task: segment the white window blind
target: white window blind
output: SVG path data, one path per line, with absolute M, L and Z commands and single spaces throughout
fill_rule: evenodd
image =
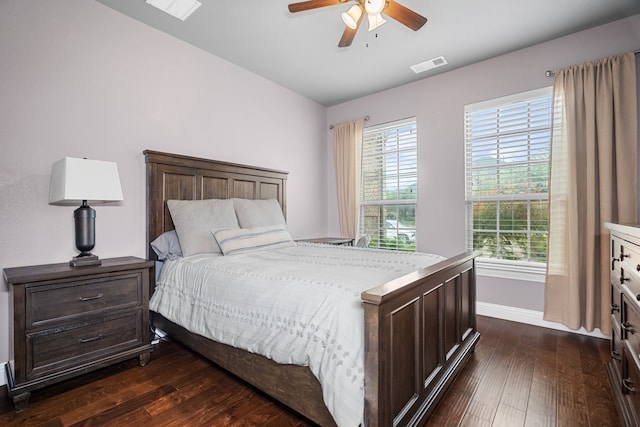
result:
M 467 244 L 468 249 L 479 250 L 483 257 L 529 262 L 546 262 L 546 252 L 548 225 L 548 188 L 552 111 L 552 98 L 551 87 L 471 105 L 465 106 L 465 149 Z
M 417 129 L 415 117 L 367 128 L 363 132 L 360 224 L 360 234 L 371 236 L 370 247 L 411 251 L 415 251 L 417 187 Z

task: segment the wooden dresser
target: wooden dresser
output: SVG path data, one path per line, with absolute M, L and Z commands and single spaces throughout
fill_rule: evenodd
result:
M 620 417 L 625 426 L 640 426 L 640 228 L 640 224 L 628 225 L 608 223 L 604 225 L 611 231 L 611 274 L 610 278 L 611 292 L 611 321 L 612 325 L 611 358 L 607 366 L 608 371 Z
M 8 394 L 13 400 L 17 411 L 27 406 L 31 391 L 129 358 L 139 357 L 141 366 L 149 361 L 150 352 L 148 299 L 149 295 L 149 279 L 154 266 L 154 262 L 132 257 L 103 259 L 100 266 L 71 267 L 68 263 L 32 266 L 4 269 L 4 276 L 10 291 L 10 320 L 13 332 L 10 343 L 10 360 L 6 365 Z

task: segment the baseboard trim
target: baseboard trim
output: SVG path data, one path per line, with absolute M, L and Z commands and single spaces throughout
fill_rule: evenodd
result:
M 589 332 L 582 328 L 579 330 L 573 330 L 559 323 L 547 321 L 543 319 L 543 312 L 483 302 L 477 302 L 476 309 L 478 315 L 491 317 L 548 328 L 553 329 L 590 336 L 598 338 L 609 339 L 610 336 L 603 334 L 599 329 Z

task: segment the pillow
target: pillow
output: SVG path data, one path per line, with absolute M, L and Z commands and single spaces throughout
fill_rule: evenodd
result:
M 184 257 L 200 253 L 217 253 L 221 252 L 217 243 L 210 233 L 210 229 L 239 228 L 238 222 L 233 207 L 233 201 L 229 199 L 208 199 L 204 200 L 168 200 L 167 204 L 173 221 Z
M 242 253 L 269 248 L 276 248 L 287 247 L 296 245 L 289 234 L 285 226 L 281 225 L 238 229 L 211 230 L 224 255 L 228 255 Z
M 164 260 L 174 259 L 178 257 L 182 257 L 182 252 L 176 231 L 174 229 L 160 234 L 151 244 L 151 246 L 160 261 L 166 261 Z
M 252 228 L 273 225 L 285 225 L 286 223 L 281 207 L 276 199 L 259 200 L 241 199 L 233 198 L 233 203 L 240 227 L 243 228 Z

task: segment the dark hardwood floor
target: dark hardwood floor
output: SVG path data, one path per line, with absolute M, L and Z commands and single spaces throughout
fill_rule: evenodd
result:
M 469 363 L 453 385 L 430 419 L 428 426 L 506 426 L 618 426 L 619 422 L 604 364 L 609 352 L 609 341 L 485 317 L 478 317 L 478 328 L 482 336 Z M 147 426 L 313 426 L 313 424 L 176 343 L 161 343 L 153 353 L 151 363 L 145 367 L 138 367 L 135 361 L 130 361 L 34 392 L 27 410 L 16 413 L 6 395 L 6 386 L 0 392 L 0 426 L 126 426 L 138 424 Z

